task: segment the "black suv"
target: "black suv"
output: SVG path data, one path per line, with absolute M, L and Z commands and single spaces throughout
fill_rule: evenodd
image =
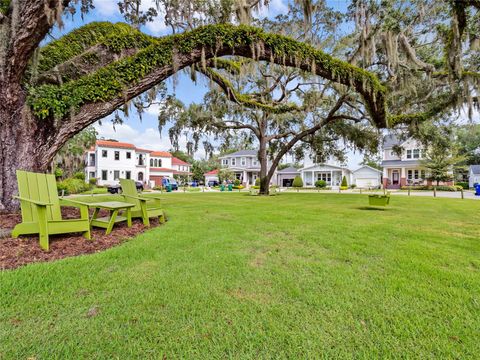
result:
M 107 191 L 112 194 L 117 194 L 121 192 L 121 185 L 119 184 L 114 184 L 116 185 L 111 185 L 107 187 Z M 143 183 L 139 181 L 135 181 L 137 191 L 142 192 L 144 189 Z

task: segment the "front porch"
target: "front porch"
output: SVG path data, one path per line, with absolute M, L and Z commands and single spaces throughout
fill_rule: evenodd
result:
M 419 168 L 395 167 L 393 168 L 384 168 L 383 177 L 383 184 L 384 188 L 389 189 L 399 189 L 405 186 L 428 186 L 432 185 L 431 181 L 426 179 L 426 174 L 425 169 Z
M 244 170 L 240 171 L 236 170 L 235 169 L 234 174 L 235 179 L 239 179 L 243 186 L 247 187 L 255 185 L 255 181 L 259 176 L 259 171 L 248 170 Z
M 302 172 L 302 177 L 303 183 L 305 187 L 314 187 L 316 181 L 321 180 L 325 181 L 328 187 L 340 187 L 344 174 L 343 170 L 326 170 L 328 171 L 322 170 L 319 171 L 315 170 L 311 170 L 309 171 L 307 170 Z

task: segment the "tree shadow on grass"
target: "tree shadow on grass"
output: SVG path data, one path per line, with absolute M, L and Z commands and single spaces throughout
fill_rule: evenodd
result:
M 388 211 L 391 210 L 385 207 L 366 206 L 361 206 L 363 207 L 357 207 L 358 210 L 376 211 Z

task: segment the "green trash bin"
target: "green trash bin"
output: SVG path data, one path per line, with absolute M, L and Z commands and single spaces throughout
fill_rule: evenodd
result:
M 169 183 L 167 186 L 166 184 L 166 191 L 168 192 L 172 192 L 172 187 Z
M 220 187 L 220 191 L 223 191 L 221 192 L 225 191 L 225 186 L 223 183 Z
M 233 189 L 233 185 L 232 184 L 228 184 L 228 191 L 230 191 L 230 193 Z

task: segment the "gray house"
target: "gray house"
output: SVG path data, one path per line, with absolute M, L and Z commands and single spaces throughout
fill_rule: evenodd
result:
M 260 165 L 257 154 L 259 152 L 256 150 L 241 150 L 236 152 L 219 157 L 221 164 L 222 168 L 227 168 L 233 172 L 236 179 L 240 180 L 245 186 L 251 185 L 255 185 L 255 180 L 259 177 L 260 169 Z
M 296 168 L 294 167 L 287 167 L 287 168 L 280 170 L 277 171 L 276 179 L 276 183 L 278 186 L 285 187 L 291 187 L 293 183 L 294 178 L 302 173 Z
M 480 165 L 471 165 L 469 168 L 469 187 L 472 188 L 473 188 L 475 183 L 480 183 Z

